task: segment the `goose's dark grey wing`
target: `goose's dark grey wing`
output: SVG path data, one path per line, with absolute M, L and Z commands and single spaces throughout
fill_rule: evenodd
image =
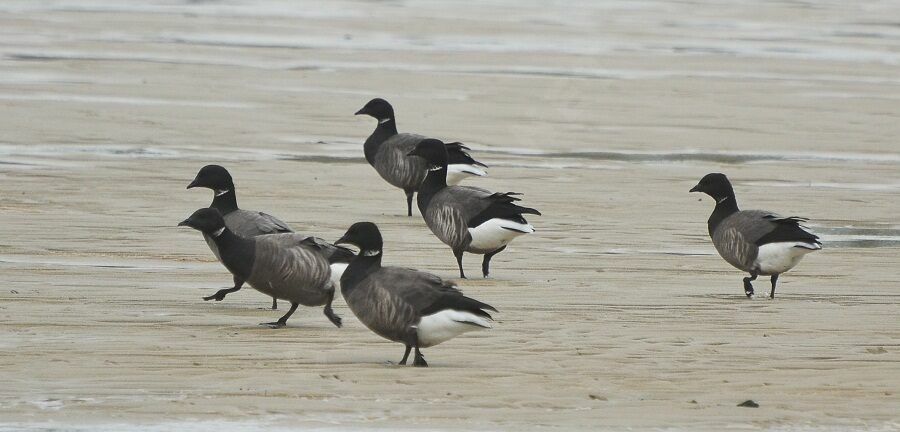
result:
M 737 268 L 747 271 L 751 270 L 759 252 L 757 242 L 775 229 L 777 225 L 773 220 L 776 216 L 769 212 L 754 210 L 737 211 L 724 219 L 716 228 L 712 236 L 713 243 L 720 255 L 728 262 Z
M 245 210 L 236 210 L 224 216 L 226 226 L 233 232 L 243 237 L 254 237 L 259 235 L 279 233 L 285 233 L 294 231 L 287 224 L 275 217 L 261 212 Z
M 818 249 L 821 244 L 818 237 L 807 230 L 800 224 L 805 219 L 794 217 L 783 217 L 770 212 L 759 210 L 746 210 L 734 213 L 723 220 L 713 234 L 713 242 L 717 250 L 723 258 L 737 268 L 747 271 L 751 270 L 759 252 L 759 247 L 766 244 L 784 242 L 797 242 L 799 247 L 805 247 L 809 249 Z
M 330 264 L 339 263 L 349 263 L 353 258 L 355 256 L 352 250 L 344 247 L 335 245 L 317 237 L 309 237 L 310 245 L 320 251 Z
M 260 235 L 254 238 L 255 250 L 255 257 L 249 281 L 255 288 L 265 293 L 286 299 L 299 301 L 304 304 L 323 304 L 326 297 L 326 291 L 331 288 L 329 263 L 315 245 L 312 238 L 293 233 Z
M 808 231 L 801 223 L 807 220 L 799 217 L 782 217 L 774 214 L 770 214 L 762 217 L 769 221 L 774 225 L 773 229 L 755 241 L 757 246 L 773 243 L 788 242 L 797 242 L 809 244 L 814 250 L 816 246 L 822 246 L 818 236 Z
M 491 193 L 483 189 L 461 186 L 448 186 L 438 192 L 433 196 L 424 212 L 425 221 L 431 231 L 444 243 L 454 248 L 464 247 L 470 242 L 471 237 L 468 231 L 468 221 L 486 209 L 491 203 L 484 198 L 490 197 Z
M 426 222 L 434 234 L 445 243 L 451 246 L 464 246 L 471 238 L 468 228 L 477 226 L 493 218 L 508 219 L 523 224 L 528 224 L 522 214 L 541 214 L 537 210 L 516 205 L 515 201 L 519 200 L 514 193 L 493 193 L 480 188 L 465 186 L 448 186 L 437 193 L 430 202 L 425 214 Z
M 420 141 L 427 138 L 423 136 L 403 133 L 395 135 L 385 141 L 379 148 L 374 158 L 373 166 L 380 175 L 393 186 L 404 189 L 418 189 L 427 174 L 426 162 L 422 158 L 408 155 Z
M 358 317 L 372 330 L 389 339 L 405 342 L 414 332 L 413 326 L 423 317 L 448 309 L 468 312 L 490 319 L 491 317 L 485 310 L 497 311 L 493 307 L 465 296 L 452 283 L 445 281 L 434 275 L 410 269 L 391 267 L 384 267 L 366 277 L 348 296 L 347 300 Z M 354 305 L 362 305 L 360 312 Z
M 380 270 L 369 275 L 355 285 L 354 289 L 343 293 L 348 306 L 362 323 L 368 328 L 377 334 L 387 339 L 411 345 L 417 341 L 414 326 L 419 317 L 414 307 L 405 301 L 393 291 L 397 282 L 382 274 Z
M 468 220 L 468 227 L 475 227 L 491 219 L 498 218 L 511 220 L 523 224 L 528 224 L 522 214 L 529 214 L 542 215 L 539 211 L 535 209 L 517 205 L 515 202 L 521 200 L 514 195 L 519 195 L 518 193 L 509 192 L 505 193 L 495 193 L 486 198 L 489 204 L 485 209 Z

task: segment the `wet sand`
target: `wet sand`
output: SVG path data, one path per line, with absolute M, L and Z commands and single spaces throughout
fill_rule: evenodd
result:
M 775 2 L 751 6 L 661 2 L 560 4 L 490 2 L 457 7 L 428 3 L 162 3 L 130 7 L 103 1 L 62 1 L 46 6 L 23 1 L 0 5 L 0 267 L 6 283 L 0 294 L 0 430 L 779 430 L 900 430 L 900 294 L 897 287 L 900 215 L 900 100 L 898 7 L 890 1 L 855 4 Z M 464 142 L 490 167 L 490 177 L 466 184 L 525 193 L 524 203 L 545 213 L 532 219 L 539 232 L 519 239 L 493 261 L 493 278 L 459 281 L 463 291 L 500 309 L 493 331 L 472 333 L 425 351 L 430 369 L 393 366 L 403 349 L 366 331 L 340 299 L 335 307 L 346 327 L 335 329 L 316 308 L 300 308 L 285 329 L 271 330 L 255 324 L 277 318 L 266 297 L 248 288 L 216 304 L 199 299 L 231 283 L 197 232 L 174 225 L 211 199 L 209 191 L 183 190 L 204 163 L 221 163 L 233 171 L 241 206 L 276 214 L 298 230 L 334 240 L 353 222 L 370 219 L 383 227 L 386 262 L 456 277 L 453 254 L 429 233 L 420 217 L 406 218 L 402 192 L 388 187 L 362 159 L 362 144 L 375 122 L 351 114 L 376 95 L 394 103 L 399 129 Z M 686 192 L 702 175 L 717 170 L 732 177 L 740 205 L 807 217 L 826 245 L 780 279 L 776 300 L 743 298 L 740 274 L 717 256 L 705 232 L 712 200 Z M 480 257 L 466 256 L 467 272 L 478 275 Z M 760 403 L 757 409 L 736 407 L 748 398 Z

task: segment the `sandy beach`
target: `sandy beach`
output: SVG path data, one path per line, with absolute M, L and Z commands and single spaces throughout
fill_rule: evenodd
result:
M 779 1 L 760 3 L 650 1 L 630 2 L 419 2 L 181 1 L 19 1 L 0 4 L 0 271 L 6 281 L 0 292 L 0 431 L 188 431 L 377 430 L 900 431 L 900 199 L 900 6 L 897 2 Z M 362 145 L 376 121 L 352 114 L 374 96 L 393 102 L 399 129 L 468 144 L 474 157 L 488 164 L 490 176 L 465 184 L 524 193 L 523 203 L 544 213 L 529 219 L 538 230 L 493 259 L 492 278 L 459 280 L 461 290 L 500 309 L 493 330 L 468 334 L 426 351 L 428 369 L 395 366 L 404 349 L 369 332 L 339 298 L 335 303 L 346 326 L 336 329 L 314 308 L 300 308 L 283 330 L 258 326 L 284 313 L 267 309 L 269 298 L 248 287 L 219 303 L 200 300 L 232 282 L 198 232 L 174 225 L 212 199 L 209 190 L 184 190 L 201 166 L 217 162 L 234 175 L 240 206 L 275 214 L 300 231 L 335 241 L 354 221 L 373 220 L 385 234 L 385 264 L 422 269 L 453 280 L 458 274 L 452 252 L 429 232 L 417 211 L 408 219 L 402 192 L 387 185 L 363 160 Z M 687 191 L 708 172 L 724 172 L 732 179 L 740 205 L 807 217 L 826 246 L 781 277 L 776 300 L 744 298 L 740 273 L 716 255 L 705 224 L 715 202 Z M 480 256 L 465 257 L 470 277 L 479 273 Z M 760 408 L 737 407 L 751 398 Z

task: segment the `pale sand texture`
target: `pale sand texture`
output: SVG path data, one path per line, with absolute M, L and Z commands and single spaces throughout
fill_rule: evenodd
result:
M 897 287 L 900 201 L 900 6 L 895 2 L 655 2 L 490 2 L 454 3 L 338 2 L 59 2 L 5 1 L 0 6 L 0 263 L 5 284 L 0 293 L 0 430 L 34 429 L 251 430 L 323 429 L 532 430 L 900 430 L 900 292 Z M 303 231 L 334 240 L 354 221 L 374 220 L 386 235 L 386 262 L 455 277 L 454 257 L 416 217 L 406 219 L 402 192 L 388 187 L 362 159 L 362 144 L 375 122 L 351 114 L 376 95 L 394 102 L 400 129 L 469 143 L 477 158 L 491 165 L 489 178 L 467 184 L 525 193 L 524 203 L 545 213 L 531 219 L 538 230 L 493 259 L 493 279 L 461 281 L 464 292 L 499 308 L 495 330 L 465 336 L 425 351 L 431 369 L 395 367 L 403 349 L 368 332 L 339 299 L 336 309 L 347 325 L 335 329 L 316 308 L 301 308 L 284 330 L 258 327 L 283 313 L 260 310 L 269 300 L 248 288 L 218 304 L 199 300 L 231 282 L 198 233 L 174 225 L 211 199 L 208 191 L 183 190 L 202 164 L 222 163 L 233 171 L 242 207 L 268 211 Z M 686 191 L 711 170 L 729 174 L 742 206 L 807 216 L 827 245 L 781 279 L 777 300 L 743 298 L 739 273 L 716 256 L 705 232 L 712 201 Z M 477 276 L 481 257 L 466 256 L 467 271 Z M 760 403 L 758 410 L 735 407 L 748 398 Z

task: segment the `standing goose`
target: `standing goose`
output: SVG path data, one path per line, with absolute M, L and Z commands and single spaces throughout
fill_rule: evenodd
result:
M 345 243 L 357 246 L 360 250 L 341 277 L 341 291 L 350 309 L 365 326 L 380 336 L 405 345 L 405 352 L 399 364 L 405 365 L 411 349 L 415 349 L 414 366 L 428 366 L 419 349 L 434 346 L 466 332 L 491 328 L 492 317 L 484 310 L 497 311 L 492 306 L 464 296 L 452 283 L 444 281 L 435 275 L 410 269 L 394 267 L 382 267 L 382 237 L 376 225 L 370 222 L 359 222 L 351 226 L 346 233 L 336 244 Z
M 379 121 L 375 130 L 367 139 L 364 145 L 364 154 L 369 164 L 374 167 L 381 177 L 393 186 L 403 189 L 407 197 L 408 216 L 412 216 L 412 199 L 427 174 L 426 166 L 420 159 L 407 156 L 409 152 L 426 137 L 418 135 L 398 132 L 392 106 L 383 99 L 377 98 L 371 100 L 354 115 L 368 115 Z M 486 165 L 473 159 L 467 152 L 469 148 L 458 142 L 447 144 L 449 156 L 449 168 L 448 183 L 455 184 L 468 176 L 486 176 L 487 174 L 483 169 Z
M 451 247 L 458 263 L 461 278 L 465 278 L 462 262 L 463 252 L 484 254 L 482 266 L 483 277 L 488 277 L 491 258 L 506 248 L 510 241 L 519 236 L 534 232 L 534 228 L 524 219 L 523 214 L 542 214 L 535 209 L 523 207 L 515 204 L 517 192 L 493 193 L 479 188 L 460 186 L 447 186 L 447 153 L 444 145 L 438 140 L 426 139 L 416 145 L 410 156 L 419 156 L 429 167 L 429 172 L 420 189 L 417 201 L 421 213 L 430 230 L 443 242 Z
M 322 252 L 325 246 L 314 238 L 294 233 L 271 234 L 247 238 L 237 235 L 228 228 L 220 212 L 214 208 L 202 208 L 177 225 L 191 227 L 212 238 L 224 265 L 235 277 L 247 282 L 255 289 L 271 297 L 289 301 L 291 306 L 287 313 L 276 322 L 261 324 L 274 328 L 284 327 L 288 318 L 293 314 L 299 305 L 312 306 L 325 305 L 324 314 L 337 327 L 341 327 L 341 319 L 331 310 L 335 291 L 328 261 Z
M 261 212 L 245 210 L 238 208 L 235 188 L 231 175 L 224 167 L 217 165 L 207 165 L 202 168 L 187 188 L 204 187 L 213 190 L 214 196 L 210 208 L 215 208 L 223 215 L 226 226 L 235 234 L 242 237 L 254 237 L 259 235 L 294 232 L 288 225 L 275 217 Z M 324 242 L 320 241 L 326 248 L 324 252 L 331 265 L 335 280 L 339 282 L 340 274 L 349 262 L 353 255 L 351 251 L 345 248 L 335 247 Z M 215 294 L 202 298 L 207 301 L 211 300 L 220 301 L 224 299 L 227 294 L 240 290 L 245 281 L 235 274 L 233 288 L 219 290 Z M 221 257 L 211 235 L 204 234 L 205 240 L 216 257 L 221 261 Z M 272 310 L 277 309 L 277 299 L 273 297 Z
M 771 276 L 771 287 L 770 298 L 774 299 L 777 280 L 780 274 L 785 272 L 797 265 L 803 256 L 822 247 L 818 237 L 801 225 L 806 219 L 795 217 L 783 217 L 767 211 L 755 210 L 739 210 L 731 183 L 723 173 L 712 173 L 705 176 L 689 192 L 704 192 L 716 200 L 716 206 L 708 221 L 708 232 L 719 255 L 733 266 L 751 275 L 743 279 L 745 293 L 749 299 L 754 293 L 752 283 L 759 275 Z

